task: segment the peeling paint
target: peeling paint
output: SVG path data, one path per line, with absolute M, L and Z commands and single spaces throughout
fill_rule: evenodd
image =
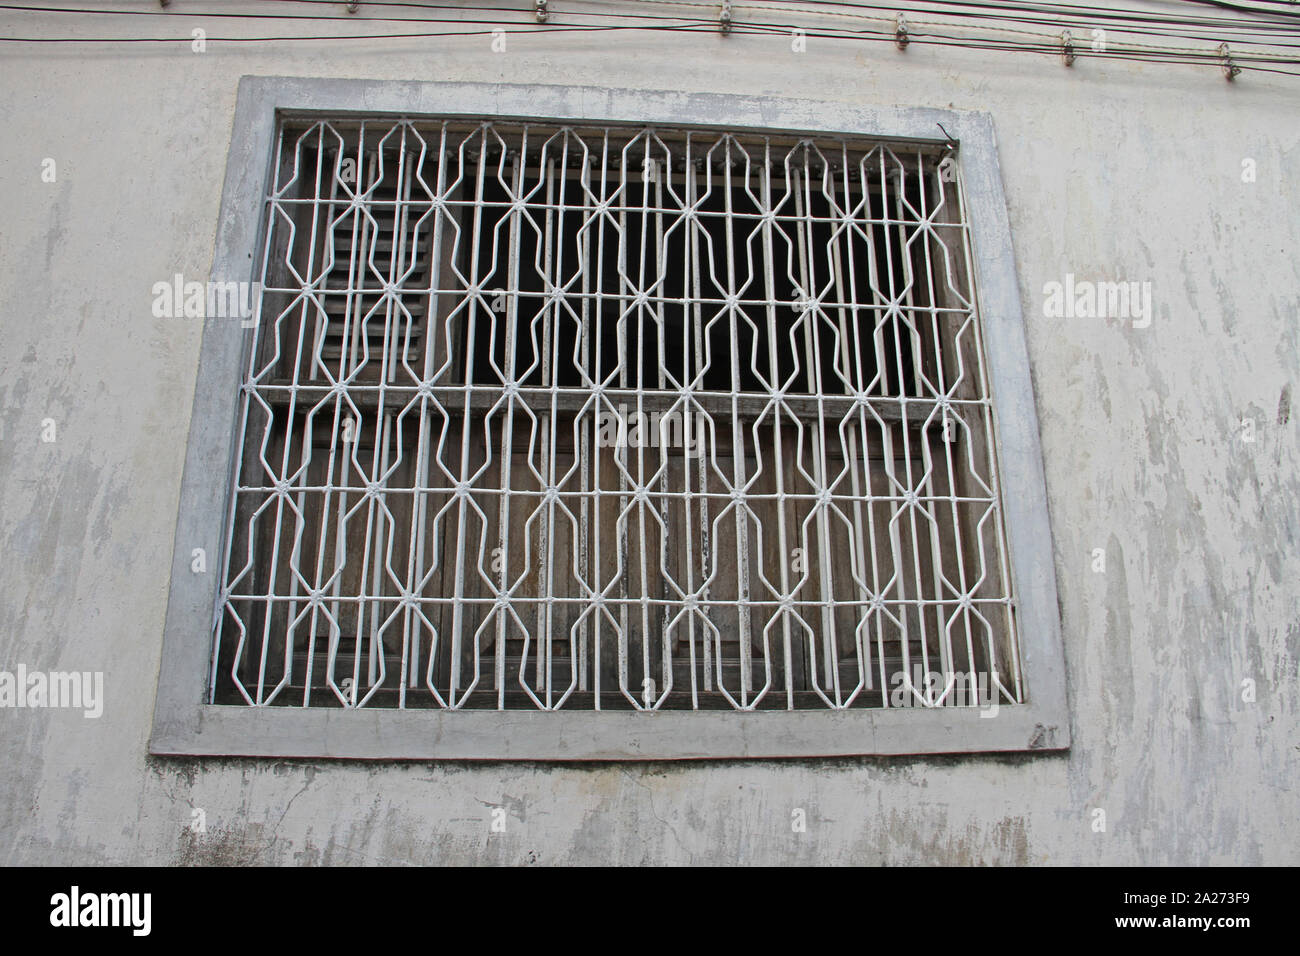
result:
M 0 186 L 8 199 L 0 260 L 0 414 L 0 662 L 106 671 L 108 699 L 98 722 L 52 712 L 0 712 L 6 772 L 0 780 L 0 863 L 205 865 L 823 863 L 900 864 L 1298 864 L 1300 623 L 1300 453 L 1291 424 L 1291 384 L 1299 377 L 1300 167 L 1291 80 L 1256 74 L 1236 89 L 1194 67 L 1147 70 L 1107 60 L 1065 73 L 1035 59 L 998 69 L 980 51 L 946 51 L 940 69 L 922 59 L 881 70 L 871 53 L 827 44 L 809 58 L 769 56 L 752 37 L 694 61 L 680 56 L 681 39 L 644 35 L 618 47 L 576 40 L 559 76 L 540 42 L 486 65 L 478 50 L 374 47 L 225 51 L 217 58 L 95 59 L 93 83 L 83 61 L 6 51 L 6 88 L 29 106 L 8 110 L 0 154 Z M 989 111 L 996 125 L 1039 417 L 1067 660 L 1072 748 L 1068 753 L 673 764 L 416 763 L 159 759 L 147 755 L 183 456 L 198 357 L 199 329 L 149 317 L 149 288 L 177 272 L 202 276 L 210 263 L 237 77 L 246 73 L 565 83 L 781 95 Z M 1151 327 L 1044 319 L 1039 289 L 1064 272 L 1153 283 Z M 35 175 L 42 155 L 79 156 L 48 186 Z M 1259 160 L 1260 181 L 1249 188 L 1236 175 L 1244 149 Z M 59 419 L 59 441 L 43 446 L 36 437 L 46 415 Z M 1210 129 L 1189 165 L 1187 129 Z M 490 832 L 491 807 L 506 808 L 506 832 Z M 1256 442 L 1241 441 L 1241 417 L 1257 418 Z M 194 808 L 205 810 L 206 832 L 189 828 Z M 1091 570 L 1093 549 L 1105 548 L 1105 572 Z M 1096 137 L 1141 148 L 1092 149 Z M 806 832 L 791 830 L 793 809 L 805 811 Z M 1039 727 L 1029 744 L 1048 742 L 1056 728 Z M 152 104 L 124 117 L 121 102 Z

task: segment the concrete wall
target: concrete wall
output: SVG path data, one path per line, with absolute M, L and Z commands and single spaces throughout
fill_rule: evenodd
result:
M 671 863 L 1297 863 L 1297 687 L 1300 652 L 1300 457 L 1290 400 L 1300 381 L 1297 299 L 1300 294 L 1300 79 L 1253 73 L 1227 84 L 1217 68 L 1085 60 L 1066 70 L 1056 58 L 810 39 L 802 55 L 783 38 L 552 33 L 509 37 L 506 53 L 492 54 L 487 36 L 336 43 L 167 45 L 2 45 L 0 55 L 0 471 L 0 669 L 105 671 L 105 715 L 92 721 L 72 711 L 0 710 L 0 863 Z M 1068 754 L 780 762 L 603 765 L 395 764 L 157 759 L 147 756 L 178 496 L 200 341 L 200 321 L 151 317 L 151 285 L 175 274 L 208 275 L 238 77 L 246 74 L 554 83 L 771 95 L 987 110 L 996 122 L 1041 425 L 1067 661 L 1074 746 Z M 1150 281 L 1154 305 L 1151 327 L 1043 316 L 1043 284 L 1076 279 Z M 119 20 L 11 16 L 0 33 L 115 35 Z M 274 32 L 273 25 L 204 21 L 175 3 L 169 16 L 134 29 L 179 37 L 198 24 L 214 36 Z M 507 809 L 506 833 L 489 832 L 491 808 Z M 791 809 L 806 810 L 807 833 L 791 833 Z M 192 807 L 206 811 L 207 833 L 191 832 Z M 57 182 L 41 181 L 44 158 L 57 161 Z M 43 419 L 56 421 L 56 441 L 41 441 Z M 1242 182 L 1243 159 L 1254 159 L 1256 182 Z M 1093 572 L 1095 548 L 1105 548 L 1105 573 Z

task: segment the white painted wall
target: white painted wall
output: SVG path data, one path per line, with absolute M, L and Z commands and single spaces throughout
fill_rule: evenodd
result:
M 553 33 L 510 37 L 505 54 L 490 53 L 487 37 L 283 44 L 84 46 L 0 45 L 0 541 L 0 668 L 105 671 L 107 707 L 98 721 L 65 711 L 0 710 L 0 863 L 215 862 L 310 863 L 415 862 L 1296 863 L 1300 745 L 1296 689 L 1300 654 L 1300 456 L 1290 398 L 1300 381 L 1300 78 L 1247 74 L 1229 85 L 1216 68 L 1083 60 L 1066 70 L 1056 58 L 810 40 L 803 55 L 776 38 Z M 1074 748 L 1066 755 L 643 765 L 387 765 L 239 760 L 161 760 L 147 756 L 178 494 L 199 349 L 199 321 L 151 317 L 153 282 L 208 274 L 238 78 L 247 74 L 550 83 L 818 98 L 989 111 L 996 121 L 1041 424 L 1070 687 Z M 1065 276 L 1151 281 L 1155 306 L 1150 328 L 1043 316 L 1043 284 Z M 134 30 L 179 36 L 204 25 L 210 36 L 312 31 L 311 25 L 204 21 L 175 2 L 167 16 Z M 112 35 L 119 21 L 11 15 L 2 35 Z M 490 808 L 507 808 L 507 833 L 489 833 Z M 207 834 L 190 832 L 191 807 L 206 810 Z M 791 809 L 806 809 L 807 833 L 791 833 Z M 57 182 L 41 182 L 43 158 L 57 160 Z M 1093 548 L 1106 548 L 1106 573 L 1092 572 Z M 40 441 L 44 418 L 57 421 L 57 441 Z M 1255 160 L 1257 180 L 1241 182 L 1244 158 Z M 1092 831 L 1096 808 L 1106 810 L 1106 832 Z M 1254 442 L 1243 441 L 1242 419 L 1254 420 Z M 1241 699 L 1245 679 L 1255 681 L 1255 702 Z M 232 12 L 266 6 L 230 1 Z

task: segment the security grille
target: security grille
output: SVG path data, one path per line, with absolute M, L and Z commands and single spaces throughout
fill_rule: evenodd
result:
M 965 705 L 1023 700 L 986 374 L 973 287 L 969 236 L 954 162 L 932 146 L 707 130 L 427 121 L 283 121 L 265 208 L 260 301 L 242 392 L 236 461 L 215 630 L 211 701 L 253 705 L 478 709 L 794 709 Z

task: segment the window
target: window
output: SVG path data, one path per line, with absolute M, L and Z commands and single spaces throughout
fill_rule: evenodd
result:
M 240 202 L 245 266 L 261 291 L 253 330 L 209 319 L 200 386 L 216 399 L 192 434 L 177 555 L 190 554 L 186 533 L 216 544 L 220 558 L 206 589 L 174 576 L 167 660 L 198 660 L 199 635 L 183 604 L 209 599 L 202 700 L 180 700 L 164 667 L 154 750 L 349 756 L 679 757 L 1055 748 L 1067 745 L 1051 557 L 1018 305 L 987 126 L 942 114 L 968 135 L 958 143 L 894 128 L 754 126 L 741 101 L 707 97 L 738 122 L 703 125 L 690 112 L 633 108 L 593 117 L 560 109 L 526 120 L 527 96 L 505 118 L 444 90 L 455 109 L 355 110 L 365 84 L 330 84 L 346 95 L 301 109 L 275 81 L 244 81 L 237 124 L 271 164 L 260 180 L 252 162 L 229 170 L 225 216 Z

